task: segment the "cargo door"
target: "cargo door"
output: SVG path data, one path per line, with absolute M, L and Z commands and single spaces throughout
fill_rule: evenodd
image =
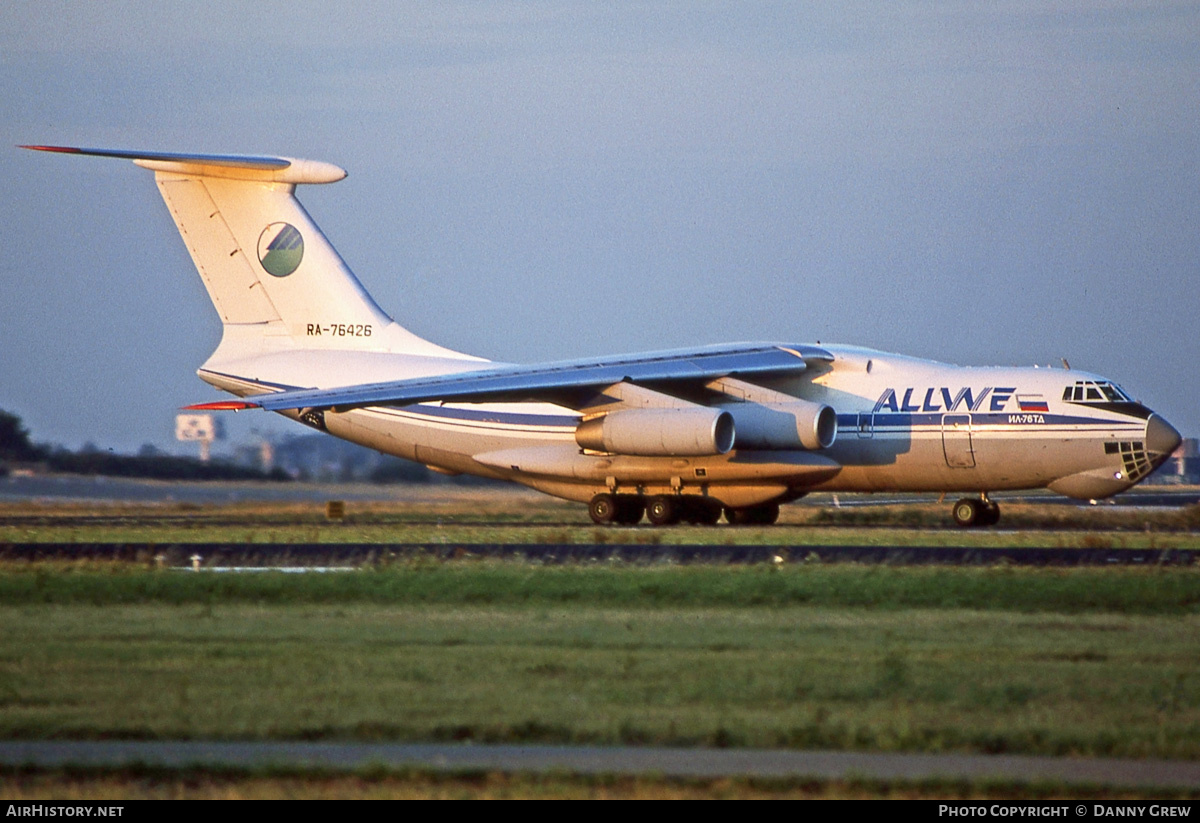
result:
M 971 468 L 976 466 L 973 449 L 971 429 L 971 414 L 947 414 L 942 416 L 942 436 L 945 459 L 948 466 L 954 468 Z

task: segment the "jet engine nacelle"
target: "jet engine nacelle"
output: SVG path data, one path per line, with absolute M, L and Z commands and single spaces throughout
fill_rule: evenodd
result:
M 814 450 L 828 448 L 835 442 L 837 433 L 837 414 L 831 406 L 797 399 L 784 403 L 739 403 L 724 407 L 733 415 L 736 428 L 736 446 L 740 449 L 801 449 Z
M 735 437 L 733 417 L 728 411 L 708 407 L 620 410 L 582 422 L 574 433 L 577 443 L 585 449 L 620 454 L 650 456 L 695 456 L 725 454 L 733 448 Z

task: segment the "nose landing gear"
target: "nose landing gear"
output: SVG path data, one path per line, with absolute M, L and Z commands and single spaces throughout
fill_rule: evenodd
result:
M 984 492 L 979 499 L 965 498 L 958 501 L 954 506 L 952 512 L 955 523 L 961 527 L 979 527 L 995 525 L 999 521 L 1000 513 L 998 504 L 990 500 Z

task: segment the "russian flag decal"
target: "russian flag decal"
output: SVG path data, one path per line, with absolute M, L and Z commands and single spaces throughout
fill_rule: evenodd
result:
M 1019 407 L 1022 412 L 1045 412 L 1049 411 L 1047 402 L 1041 394 L 1018 394 L 1016 397 Z

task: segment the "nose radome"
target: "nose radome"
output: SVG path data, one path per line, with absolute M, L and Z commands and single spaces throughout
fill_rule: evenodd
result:
M 1147 420 L 1146 427 L 1145 441 L 1148 452 L 1165 457 L 1170 455 L 1178 446 L 1182 439 L 1180 433 L 1160 416 L 1153 413 Z

